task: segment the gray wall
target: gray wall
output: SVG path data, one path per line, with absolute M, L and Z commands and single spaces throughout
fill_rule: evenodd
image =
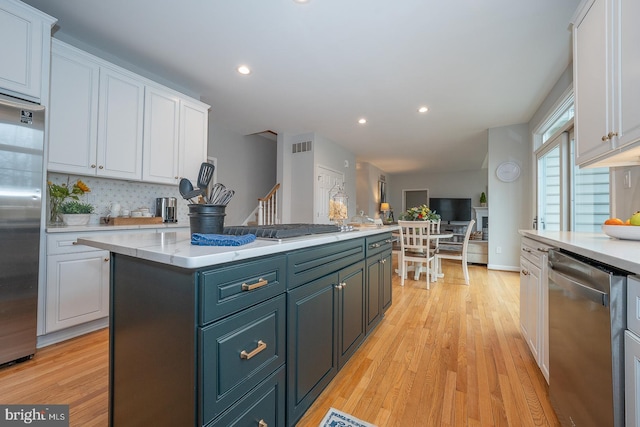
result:
M 390 176 L 373 164 L 366 162 L 357 162 L 356 167 L 357 182 L 356 185 L 356 200 L 355 209 L 358 214 L 364 210 L 364 214 L 372 218 L 379 218 L 380 214 L 379 210 L 381 201 L 379 195 L 378 184 L 381 175 L 384 175 L 387 188 L 387 200 L 390 204 L 389 190 L 392 186 L 392 181 Z
M 518 270 L 520 253 L 520 237 L 517 230 L 532 227 L 528 222 L 528 203 L 532 190 L 530 178 L 531 174 L 531 140 L 528 123 L 489 129 L 489 160 L 488 187 L 489 227 L 488 268 L 504 270 Z M 520 177 L 512 182 L 502 182 L 496 177 L 495 170 L 504 161 L 511 161 L 516 163 L 520 166 L 521 172 Z
M 233 132 L 214 120 L 215 113 L 211 113 L 209 121 L 208 155 L 217 158 L 217 181 L 234 190 L 235 194 L 227 207 L 225 221 L 225 225 L 240 225 L 251 213 L 257 207 L 257 199 L 266 196 L 276 183 L 276 142 L 263 137 L 254 135 L 246 136 Z

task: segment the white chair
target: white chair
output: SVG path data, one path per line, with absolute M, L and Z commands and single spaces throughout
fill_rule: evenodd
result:
M 475 223 L 475 220 L 471 220 L 468 224 L 463 243 L 459 248 L 452 249 L 440 247 L 436 253 L 435 265 L 439 267 L 441 259 L 460 260 L 462 264 L 463 273 L 466 285 L 469 285 L 469 276 L 467 264 L 467 250 L 471 232 Z
M 422 271 L 426 272 L 426 277 L 427 289 L 430 289 L 430 273 L 430 269 L 433 273 L 432 265 L 435 258 L 434 252 L 430 247 L 430 223 L 425 221 L 397 221 L 400 228 L 400 236 L 401 252 L 399 258 L 399 265 L 401 273 L 401 286 L 404 286 L 404 281 L 407 275 L 409 268 L 408 263 L 411 262 L 415 263 L 415 280 L 419 280 L 419 275 Z M 425 266 L 424 270 L 420 266 L 424 264 Z

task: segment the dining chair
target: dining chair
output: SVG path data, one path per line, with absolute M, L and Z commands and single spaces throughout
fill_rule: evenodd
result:
M 424 264 L 425 266 L 427 289 L 430 289 L 430 281 L 434 278 L 430 278 L 430 271 L 433 275 L 433 262 L 435 258 L 435 253 L 430 247 L 430 231 L 431 225 L 426 221 L 397 221 L 400 228 L 400 235 L 401 253 L 399 258 L 401 273 L 401 286 L 404 286 L 404 281 L 407 275 L 409 268 L 409 262 L 415 263 L 416 276 L 414 276 L 415 280 L 419 280 L 419 274 L 423 271 L 420 266 Z
M 446 248 L 441 246 L 435 254 L 435 258 L 434 266 L 439 266 L 442 259 L 457 260 L 461 260 L 465 284 L 469 286 L 469 276 L 467 262 L 467 254 L 469 239 L 475 222 L 472 218 L 468 223 L 464 239 L 463 244 L 453 250 L 449 244 Z

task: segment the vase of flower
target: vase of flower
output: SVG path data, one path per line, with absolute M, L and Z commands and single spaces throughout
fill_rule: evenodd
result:
M 49 225 L 60 225 L 68 223 L 63 218 L 62 214 L 91 214 L 93 211 L 93 206 L 87 203 L 82 203 L 78 201 L 80 195 L 90 191 L 89 187 L 79 179 L 72 185 L 70 183 L 68 178 L 66 184 L 55 184 L 48 180 L 49 202 Z M 64 202 L 68 199 L 73 199 L 69 202 Z M 72 220 L 72 222 L 77 222 L 77 220 Z
M 425 205 L 420 205 L 422 206 L 413 207 L 409 209 L 399 217 L 403 220 L 410 221 L 431 221 L 440 219 L 440 215 L 436 213 L 436 211 L 431 209 Z

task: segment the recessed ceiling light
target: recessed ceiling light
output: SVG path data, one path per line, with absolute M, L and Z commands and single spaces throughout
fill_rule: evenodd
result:
M 238 67 L 237 70 L 240 74 L 247 75 L 251 73 L 251 71 L 249 67 L 245 65 L 242 65 Z
M 307 3 L 311 0 L 292 0 L 296 3 L 301 4 L 303 4 Z
M 417 111 L 421 113 L 426 113 L 428 111 L 428 107 L 424 106 L 420 106 L 422 107 L 419 107 Z
M 360 118 L 358 121 L 359 124 L 366 124 L 367 122 L 368 121 L 364 118 Z

